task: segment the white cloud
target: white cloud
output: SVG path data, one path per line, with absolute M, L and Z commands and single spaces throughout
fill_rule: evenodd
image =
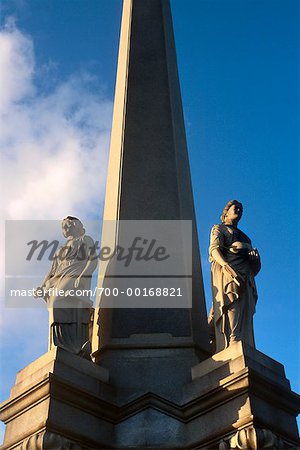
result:
M 20 32 L 10 19 L 0 34 L 0 45 L 3 50 L 0 57 L 1 112 L 1 136 L 2 170 L 1 177 L 5 191 L 6 201 L 1 216 L 7 219 L 58 219 L 70 213 L 86 217 L 97 208 L 98 212 L 103 200 L 111 118 L 112 103 L 91 90 L 95 83 L 95 78 L 84 74 L 77 75 L 55 86 L 52 91 L 45 94 L 37 89 L 34 82 L 35 66 L 34 50 L 32 40 Z
M 0 93 L 1 138 L 0 143 L 2 164 L 1 173 L 5 202 L 0 214 L 1 223 L 6 219 L 60 219 L 69 214 L 79 216 L 83 220 L 100 211 L 104 196 L 109 138 L 111 122 L 112 102 L 103 95 L 97 79 L 86 73 L 75 74 L 67 80 L 59 83 L 44 91 L 39 87 L 42 83 L 36 75 L 45 72 L 44 68 L 36 67 L 33 40 L 17 28 L 13 20 L 9 19 L 0 32 Z M 41 348 L 47 348 L 46 342 L 41 345 L 38 336 L 46 337 L 47 316 L 39 310 L 16 310 L 2 309 L 0 343 L 18 353 L 26 354 L 29 363 Z M 32 342 L 38 342 L 33 349 Z M 13 357 L 18 358 L 16 352 Z
M 0 83 L 1 87 L 0 94 L 0 103 L 3 110 L 12 102 L 21 100 L 26 96 L 33 95 L 35 90 L 32 82 L 32 78 L 34 70 L 34 57 L 32 41 L 20 32 L 15 26 L 14 19 L 10 17 L 6 22 L 4 28 L 1 32 L 0 39 L 1 44 L 0 65 L 1 69 L 0 74 Z

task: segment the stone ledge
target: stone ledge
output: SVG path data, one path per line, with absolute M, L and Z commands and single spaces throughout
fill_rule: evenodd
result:
M 96 365 L 90 361 L 84 359 L 57 347 L 54 348 L 18 372 L 16 379 L 16 383 L 11 391 L 11 396 L 15 396 L 34 385 L 36 381 L 46 376 L 50 373 L 55 373 L 68 379 L 72 382 L 76 382 L 80 385 L 86 385 L 86 377 L 90 377 L 90 382 L 92 385 L 102 383 L 108 383 L 109 379 L 109 372 L 104 368 Z
M 215 354 L 209 358 L 192 368 L 192 379 L 194 380 L 207 374 L 211 375 L 214 370 L 218 370 L 224 373 L 226 370 L 228 375 L 234 373 L 235 373 L 245 367 L 250 367 L 260 372 L 263 376 L 268 377 L 274 381 L 278 381 L 280 384 L 284 384 L 287 388 L 291 388 L 289 382 L 285 376 L 284 366 L 278 362 L 255 349 L 242 342 L 237 342 L 221 352 Z

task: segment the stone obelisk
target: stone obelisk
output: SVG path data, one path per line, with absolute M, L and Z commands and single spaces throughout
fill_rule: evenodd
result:
M 201 360 L 209 355 L 207 320 L 203 286 L 187 147 L 170 7 L 169 0 L 124 0 L 111 141 L 104 215 L 104 221 L 110 228 L 113 221 L 143 221 L 166 220 L 173 221 L 188 220 L 192 222 L 193 244 L 192 267 L 192 308 L 116 308 L 109 311 L 101 308 L 96 315 L 94 334 L 94 354 L 96 361 L 110 369 L 114 366 L 110 349 L 123 348 L 174 348 L 197 351 Z M 105 281 L 105 274 L 99 282 L 101 286 Z M 126 357 L 125 349 L 122 354 L 123 364 Z M 107 244 L 103 236 L 102 246 Z

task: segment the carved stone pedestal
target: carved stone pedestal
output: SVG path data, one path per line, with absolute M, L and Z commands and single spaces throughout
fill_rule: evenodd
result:
M 151 371 L 148 379 L 146 369 L 141 371 L 141 364 L 151 367 L 158 357 L 154 350 L 146 350 L 131 358 L 131 363 L 136 365 L 136 378 L 126 387 L 116 387 L 117 373 L 108 380 L 108 371 L 102 367 L 57 348 L 46 354 L 19 372 L 9 399 L 0 407 L 0 418 L 7 424 L 3 449 L 28 450 L 161 449 L 214 449 L 218 450 L 241 449 L 280 449 L 297 448 L 300 442 L 295 418 L 300 408 L 300 397 L 291 391 L 283 366 L 272 359 L 242 343 L 238 343 L 193 367 L 188 376 L 172 390 L 166 390 L 166 368 L 170 364 L 170 375 L 175 369 L 180 371 L 184 361 L 179 350 L 173 350 L 172 356 L 178 355 L 177 366 L 166 350 L 159 351 L 162 370 Z M 122 377 L 134 377 L 123 360 Z M 142 374 L 145 378 L 140 388 L 136 388 Z M 170 387 L 172 387 L 172 375 L 168 376 Z
M 113 393 L 108 384 L 108 371 L 84 359 L 69 353 L 59 348 L 55 348 L 26 367 L 17 374 L 16 383 L 11 391 L 10 398 L 1 405 L 0 419 L 6 423 L 6 431 L 3 449 L 26 450 L 87 450 L 104 447 L 110 439 L 112 426 L 110 417 L 111 413 L 108 402 L 112 401 Z
M 203 414 L 195 420 L 199 422 L 198 430 L 195 426 L 195 439 L 190 448 L 209 448 L 222 450 L 235 449 L 261 449 L 266 448 L 279 449 L 298 448 L 300 444 L 296 420 L 297 415 L 300 409 L 300 397 L 291 391 L 289 381 L 285 378 L 284 366 L 240 341 L 194 367 L 192 371 L 193 382 L 185 388 L 184 402 L 206 402 L 210 405 Z

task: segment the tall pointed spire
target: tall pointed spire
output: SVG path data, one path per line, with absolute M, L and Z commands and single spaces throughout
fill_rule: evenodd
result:
M 133 335 L 167 333 L 176 338 L 190 338 L 190 344 L 198 346 L 206 355 L 208 350 L 208 339 L 206 311 L 203 287 L 188 156 L 178 74 L 170 5 L 168 0 L 124 0 L 119 53 L 111 142 L 104 215 L 104 221 L 141 220 L 191 220 L 193 224 L 193 309 L 140 309 L 115 309 L 111 311 L 101 310 L 94 329 L 94 351 L 109 347 L 115 339 L 125 339 Z M 102 246 L 107 244 L 103 235 Z

